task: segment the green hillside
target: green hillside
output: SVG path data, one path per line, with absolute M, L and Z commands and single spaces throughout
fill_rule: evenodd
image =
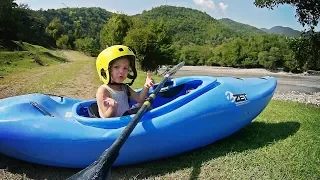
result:
M 214 65 L 238 67 L 258 67 L 275 69 L 280 68 L 290 71 L 300 72 L 307 69 L 320 69 L 319 52 L 312 44 L 317 44 L 305 38 L 287 38 L 281 35 L 266 33 L 257 28 L 228 19 L 217 20 L 206 13 L 190 8 L 171 6 L 159 6 L 132 16 L 112 13 L 100 8 L 68 8 L 33 11 L 27 8 L 19 7 L 12 8 L 10 21 L 6 21 L 6 28 L 0 28 L 0 49 L 11 50 L 21 50 L 7 45 L 8 40 L 13 40 L 35 44 L 45 47 L 77 50 L 95 56 L 108 45 L 126 43 L 137 53 L 137 61 L 144 70 L 154 70 L 162 64 L 174 64 L 179 61 L 185 61 L 187 65 Z M 0 17 L 2 21 L 10 17 L 6 14 Z
M 112 13 L 101 8 L 92 7 L 88 8 L 70 8 L 54 9 L 50 9 L 46 11 L 41 11 L 41 13 L 46 19 L 47 26 L 54 18 L 58 18 L 63 26 L 62 34 L 67 34 L 75 39 L 89 37 L 96 39 L 99 39 L 100 34 L 99 34 L 102 27 L 112 15 Z
M 238 36 L 239 34 L 232 29 L 226 26 L 206 13 L 190 8 L 170 6 L 159 6 L 148 11 L 144 11 L 140 14 L 133 16 L 147 24 L 151 21 L 155 21 L 157 22 L 164 21 L 166 25 L 168 25 L 170 33 L 172 34 L 175 42 L 180 42 L 184 44 L 188 44 L 192 43 L 200 45 L 207 44 L 220 44 L 225 41 L 231 38 Z
M 231 29 L 232 29 L 237 32 L 243 35 L 247 35 L 262 34 L 266 34 L 265 32 L 257 28 L 250 25 L 245 24 L 237 22 L 227 18 L 223 18 L 218 20 L 225 25 Z

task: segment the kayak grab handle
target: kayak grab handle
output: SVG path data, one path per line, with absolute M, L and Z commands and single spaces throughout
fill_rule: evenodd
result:
M 33 101 L 29 101 L 31 102 L 29 103 L 38 109 L 42 112 L 51 117 L 55 117 L 47 111 L 37 103 Z
M 61 98 L 61 102 L 62 101 L 64 97 L 59 95 L 46 93 L 43 95 L 51 96 L 60 97 Z

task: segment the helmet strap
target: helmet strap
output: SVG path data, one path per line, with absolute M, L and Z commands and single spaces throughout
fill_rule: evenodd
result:
M 114 85 L 120 85 L 124 83 L 117 83 L 113 81 L 111 75 L 110 76 L 110 82 L 107 84 Z
M 129 83 L 118 83 L 112 81 L 112 79 L 110 83 L 107 84 L 112 85 L 119 85 L 126 84 L 130 86 L 134 83 L 134 79 L 131 79 L 133 80 Z

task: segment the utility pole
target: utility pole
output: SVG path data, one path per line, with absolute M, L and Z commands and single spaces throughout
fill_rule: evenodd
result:
M 66 8 L 70 8 L 67 6 L 63 3 L 62 3 Z

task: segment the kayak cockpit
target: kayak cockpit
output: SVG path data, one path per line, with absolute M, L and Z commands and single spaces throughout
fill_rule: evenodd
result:
M 182 106 L 186 103 L 191 101 L 202 94 L 216 86 L 216 79 L 211 77 L 199 79 L 195 78 L 188 78 L 172 80 L 168 81 L 156 96 L 156 97 L 152 104 L 152 110 L 148 111 L 141 120 L 154 118 L 154 117 L 162 115 Z M 132 118 L 135 114 L 120 116 L 122 117 L 102 118 L 94 118 L 90 117 L 90 114 L 88 109 L 92 104 L 96 103 L 96 100 L 90 100 L 77 103 L 73 106 L 72 113 L 74 118 L 81 123 L 87 125 L 103 128 L 117 128 L 125 126 Z M 136 104 L 137 103 L 131 100 L 130 105 Z M 153 91 L 151 88 L 149 94 Z M 137 92 L 141 92 L 140 88 Z

